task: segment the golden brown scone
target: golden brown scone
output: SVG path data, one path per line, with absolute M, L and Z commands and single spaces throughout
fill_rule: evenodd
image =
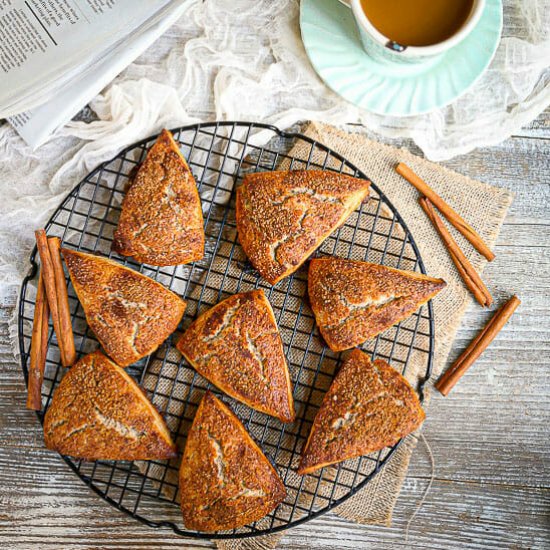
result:
M 187 528 L 208 532 L 233 529 L 257 521 L 273 510 L 286 497 L 286 490 L 276 471 L 233 412 L 208 391 L 201 401 L 189 433 L 179 473 L 180 497 L 184 523 Z
M 46 447 L 65 455 L 88 460 L 138 460 L 167 459 L 177 456 L 177 451 L 166 425 L 158 412 L 132 378 L 122 369 L 97 350 L 82 358 L 66 373 L 54 394 L 51 404 L 46 413 L 44 423 L 44 435 Z
M 281 339 L 271 306 L 262 289 L 233 295 L 219 303 L 199 317 L 178 340 L 176 346 L 192 366 L 203 376 L 227 394 L 255 409 L 278 418 L 284 422 L 292 422 L 295 417 L 291 383 Z
M 297 171 L 281 171 L 247 174 L 237 192 L 236 205 L 236 218 L 239 240 L 249 260 L 265 280 L 273 285 L 295 271 L 333 231 L 340 227 L 356 208 L 368 197 L 370 181 L 328 171 L 314 170 Z
M 372 362 L 367 355 L 356 348 L 345 361 L 324 398 L 321 407 L 316 416 L 303 452 L 298 470 L 298 474 L 307 474 L 328 465 L 367 454 L 395 444 L 402 438 L 418 428 L 426 418 L 417 395 L 405 378 L 397 372 L 384 361 L 378 359 Z
M 169 131 L 163 130 L 156 142 L 148 153 L 124 198 L 119 223 L 115 232 L 112 249 L 121 255 L 134 257 L 137 261 L 157 266 L 184 264 L 201 259 L 204 254 L 204 234 L 201 204 L 195 180 L 187 163 Z
M 330 257 L 312 260 L 309 267 L 308 282 L 308 293 L 319 330 L 330 348 L 334 351 L 340 351 L 352 348 L 375 336 L 409 316 L 446 286 L 443 280 L 408 271 L 404 271 L 366 262 Z
M 63 256 L 67 265 L 72 283 L 84 310 L 88 324 L 107 353 L 117 364 L 125 367 L 156 350 L 161 343 L 176 329 L 187 305 L 180 297 L 152 279 L 106 258 L 62 248 Z

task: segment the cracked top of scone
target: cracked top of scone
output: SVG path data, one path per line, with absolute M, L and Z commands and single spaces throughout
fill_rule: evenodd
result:
M 373 337 L 411 315 L 446 286 L 445 281 L 414 272 L 399 270 L 385 266 L 361 261 L 330 257 L 313 259 L 310 263 L 308 277 L 308 293 L 317 324 L 324 339 L 333 351 L 340 351 L 352 348 Z
M 402 438 L 418 428 L 424 420 L 425 415 L 417 395 L 406 379 L 383 360 L 378 359 L 372 362 L 368 356 L 356 348 L 343 364 L 325 396 L 320 409 L 316 416 L 304 449 L 298 470 L 298 474 L 307 474 L 325 466 L 367 454 L 395 444 Z
M 233 295 L 219 303 L 196 319 L 180 338 L 176 346 L 193 367 L 203 376 L 227 394 L 255 409 L 278 418 L 284 422 L 293 421 L 295 416 L 290 379 L 281 339 L 271 306 L 262 289 Z
M 274 284 L 294 272 L 333 231 L 340 227 L 356 208 L 368 197 L 370 181 L 330 171 L 314 170 L 251 173 L 244 176 L 243 183 L 237 191 L 236 208 L 236 217 L 239 240 L 249 260 L 265 280 Z
M 62 252 L 76 293 L 83 307 L 89 327 L 94 333 L 106 352 L 118 365 L 127 366 L 154 351 L 177 327 L 187 305 L 180 297 L 152 279 L 106 258 L 63 248 Z
M 100 352 L 94 352 L 82 358 L 66 373 L 55 392 L 44 419 L 44 435 L 46 447 L 65 455 L 91 460 L 144 460 L 173 458 L 177 453 L 169 432 L 161 416 L 132 378 Z
M 133 257 L 138 261 L 152 265 L 161 266 L 184 264 L 201 259 L 204 254 L 204 235 L 202 210 L 195 180 L 188 165 L 169 131 L 163 130 L 158 139 L 147 154 L 124 198 L 119 223 L 114 235 L 112 248 L 120 254 Z
M 179 474 L 180 499 L 184 522 L 187 528 L 207 532 L 232 529 L 257 521 L 274 509 L 285 498 L 286 490 L 276 471 L 247 432 L 241 422 L 227 406 L 208 391 L 200 403 L 187 439 Z

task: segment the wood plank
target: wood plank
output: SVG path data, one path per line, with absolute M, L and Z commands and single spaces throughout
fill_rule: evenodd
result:
M 69 548 L 78 548 L 84 536 L 87 544 L 110 548 L 128 544 L 133 548 L 144 548 L 151 544 L 156 548 L 172 548 L 176 543 L 185 548 L 212 547 L 208 541 L 194 541 L 176 536 L 166 530 L 157 531 L 143 526 L 110 507 L 88 489 L 72 474 L 54 453 L 38 450 L 30 454 L 25 448 L 0 458 L 1 472 L 12 472 L 11 477 L 2 478 L 3 483 L 18 483 L 18 491 L 2 493 L 0 542 L 17 539 L 19 544 L 36 544 L 47 537 L 47 547 L 58 545 Z M 425 548 L 436 540 L 438 548 L 456 548 L 459 543 L 473 549 L 492 548 L 542 548 L 550 541 L 547 525 L 550 494 L 549 489 L 519 487 L 486 483 L 450 482 L 436 477 L 433 489 L 410 529 L 412 548 Z M 286 533 L 282 548 L 311 548 L 310 544 L 325 548 L 353 548 L 360 540 L 363 548 L 388 548 L 402 540 L 407 521 L 415 507 L 427 482 L 426 478 L 409 475 L 394 514 L 394 525 L 390 528 L 351 524 L 331 513 Z M 421 449 L 414 455 L 425 461 Z M 340 533 L 335 541 L 334 532 Z
M 451 484 L 435 480 L 433 489 L 421 510 L 411 524 L 407 548 L 433 548 L 444 549 L 463 548 L 474 549 L 545 548 L 550 541 L 547 525 L 548 521 L 547 511 L 549 495 L 548 491 L 527 489 L 486 484 L 458 483 Z M 426 481 L 408 477 L 394 514 L 394 523 L 389 529 L 366 525 L 359 536 L 366 541 L 365 548 L 382 549 L 400 548 L 403 543 L 406 525 L 417 503 Z M 353 548 L 359 538 L 354 537 L 344 548 Z M 330 535 L 329 529 L 324 529 L 326 541 Z M 317 546 L 317 541 L 311 540 L 312 546 Z M 341 533 L 335 525 L 333 532 Z
M 550 356 L 550 174 L 548 167 L 550 141 L 537 136 L 550 137 L 547 113 L 515 138 L 496 147 L 481 149 L 444 164 L 465 174 L 512 189 L 517 195 L 497 245 L 497 260 L 487 266 L 484 278 L 498 300 L 515 291 L 524 302 L 502 333 L 446 399 L 434 395 L 424 433 L 432 449 L 436 465 L 434 485 L 411 528 L 407 548 L 550 548 L 548 509 L 550 504 L 548 431 L 550 424 L 547 373 Z M 179 538 L 168 531 L 149 529 L 106 504 L 80 481 L 55 454 L 44 449 L 40 427 L 34 414 L 24 410 L 25 388 L 19 365 L 14 361 L 8 340 L 7 322 L 14 300 L 13 296 L 0 306 L 0 547 L 13 548 L 213 548 L 212 542 Z M 406 523 L 420 498 L 432 470 L 422 444 L 412 458 L 410 472 L 394 513 L 394 525 L 390 528 L 357 525 L 330 514 L 287 532 L 280 548 L 358 548 L 393 549 L 403 544 Z M 455 358 L 486 321 L 490 314 L 472 305 L 465 318 L 450 356 Z

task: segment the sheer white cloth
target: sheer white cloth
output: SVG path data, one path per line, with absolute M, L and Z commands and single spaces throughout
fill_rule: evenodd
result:
M 403 119 L 383 117 L 360 111 L 337 96 L 322 83 L 310 65 L 300 40 L 298 0 L 185 0 L 188 6 L 185 16 L 116 79 L 91 105 L 100 119 L 91 123 L 71 122 L 35 152 L 31 151 L 7 124 L 0 126 L 0 298 L 8 288 L 18 284 L 28 268 L 26 259 L 33 244 L 33 230 L 44 224 L 65 194 L 90 170 L 125 146 L 163 128 L 215 119 L 263 121 L 283 127 L 308 119 L 331 123 L 360 122 L 385 137 L 411 137 L 430 159 L 442 160 L 502 141 L 533 119 L 550 103 L 550 0 L 506 0 L 504 37 L 490 69 L 471 91 L 450 106 L 427 115 Z

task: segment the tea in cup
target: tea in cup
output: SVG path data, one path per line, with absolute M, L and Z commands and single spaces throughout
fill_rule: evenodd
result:
M 395 61 L 410 61 L 435 56 L 448 50 L 463 40 L 475 27 L 480 18 L 485 6 L 485 0 L 339 0 L 351 8 L 358 27 L 364 47 L 368 54 L 381 55 Z

